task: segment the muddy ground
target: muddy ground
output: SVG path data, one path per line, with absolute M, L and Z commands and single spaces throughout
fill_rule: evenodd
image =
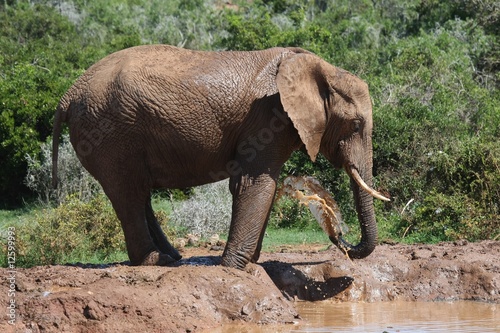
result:
M 364 301 L 371 302 L 397 300 L 433 301 L 444 300 L 471 300 L 500 303 L 500 241 L 484 241 L 477 243 L 458 242 L 433 245 L 382 244 L 367 259 L 352 261 L 335 248 L 324 250 L 316 246 L 285 247 L 277 253 L 263 253 L 258 265 L 251 265 L 247 272 L 216 266 L 221 254 L 220 249 L 212 250 L 208 248 L 183 248 L 184 259 L 174 267 L 132 267 L 122 264 L 95 266 L 86 265 L 37 267 L 29 269 L 16 269 L 13 273 L 1 268 L 2 286 L 0 332 L 194 332 L 208 329 L 232 321 L 240 321 L 260 323 L 290 323 L 301 319 L 294 307 L 295 301 Z M 16 284 L 14 294 L 8 292 L 12 282 Z M 14 313 L 8 306 L 13 299 L 16 307 Z M 13 312 L 15 316 L 15 325 L 8 324 Z

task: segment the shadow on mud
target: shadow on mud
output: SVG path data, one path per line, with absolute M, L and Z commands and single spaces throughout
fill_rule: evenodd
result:
M 330 265 L 321 265 L 326 262 L 288 263 L 277 261 L 268 261 L 259 264 L 266 272 L 276 286 L 287 299 L 297 299 L 307 301 L 314 301 L 325 300 L 333 297 L 347 289 L 352 283 L 354 279 L 348 276 L 332 276 L 332 272 L 328 269 Z M 182 259 L 171 265 L 176 267 L 185 265 L 200 266 L 210 266 L 219 265 L 221 261 L 221 256 L 199 256 Z M 313 267 L 307 275 L 302 271 L 293 266 L 306 266 Z
M 346 276 L 333 277 L 320 271 L 316 272 L 313 276 L 307 276 L 300 270 L 293 267 L 302 264 L 297 262 L 293 264 L 276 261 L 269 261 L 261 264 L 276 286 L 280 289 L 284 296 L 290 299 L 297 299 L 307 301 L 314 301 L 325 300 L 333 297 L 345 290 L 351 285 L 354 280 L 352 277 Z M 320 263 L 313 263 L 309 262 L 303 264 L 309 266 L 319 264 L 315 267 L 321 267 Z
M 185 265 L 196 266 L 215 266 L 220 264 L 221 262 L 221 256 L 192 256 L 194 257 L 184 258 L 169 265 L 171 267 L 177 267 Z
M 172 263 L 165 266 L 168 267 L 178 267 L 187 265 L 188 266 L 215 266 L 221 264 L 221 256 L 194 256 L 192 257 L 184 258 Z M 125 261 L 121 262 L 109 263 L 104 264 L 82 263 L 81 262 L 64 264 L 64 266 L 75 267 L 86 269 L 104 269 L 109 268 L 115 266 L 131 266 L 130 261 Z
M 295 299 L 307 301 L 312 301 L 325 300 L 333 297 L 347 289 L 352 283 L 354 279 L 348 276 L 333 276 L 329 273 L 321 269 L 323 262 L 293 263 L 293 264 L 277 261 L 268 261 L 259 264 L 266 272 L 276 286 L 286 298 L 291 300 Z M 194 256 L 177 261 L 167 266 L 169 267 L 192 266 L 215 266 L 220 265 L 221 260 L 221 256 Z M 87 269 L 103 269 L 119 265 L 129 266 L 131 262 L 125 261 L 125 262 L 105 264 L 87 264 L 81 263 L 69 264 L 65 265 Z M 308 266 L 313 267 L 307 274 L 293 266 Z

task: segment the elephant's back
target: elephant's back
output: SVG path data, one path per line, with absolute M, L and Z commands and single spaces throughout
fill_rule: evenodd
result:
M 252 103 L 254 99 L 276 93 L 277 89 L 274 81 L 276 69 L 284 54 L 289 53 L 287 49 L 277 48 L 259 51 L 243 52 L 221 51 L 223 52 L 190 50 L 160 44 L 137 46 L 115 52 L 102 59 L 93 65 L 82 75 L 68 92 L 64 99 L 90 101 L 99 109 L 99 103 L 115 103 L 110 99 L 123 98 L 139 101 L 164 104 L 173 101 L 179 102 L 183 99 L 200 100 L 212 99 L 211 104 L 219 99 L 239 105 L 246 102 Z M 240 96 L 248 101 L 238 100 Z M 216 107 L 225 106 L 215 103 Z M 232 96 L 231 100 L 226 98 Z

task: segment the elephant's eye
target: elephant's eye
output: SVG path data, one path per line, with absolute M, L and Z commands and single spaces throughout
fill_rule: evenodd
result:
M 354 120 L 353 125 L 352 123 L 353 131 L 354 133 L 358 133 L 360 130 L 361 126 L 361 122 L 358 120 Z

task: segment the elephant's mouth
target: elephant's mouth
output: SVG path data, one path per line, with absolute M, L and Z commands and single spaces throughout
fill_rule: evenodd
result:
M 359 174 L 357 170 L 354 166 L 350 166 L 345 168 L 346 172 L 350 175 L 353 180 L 357 183 L 359 187 L 369 194 L 375 198 L 385 201 L 391 201 L 391 200 L 369 186 L 368 186 Z

